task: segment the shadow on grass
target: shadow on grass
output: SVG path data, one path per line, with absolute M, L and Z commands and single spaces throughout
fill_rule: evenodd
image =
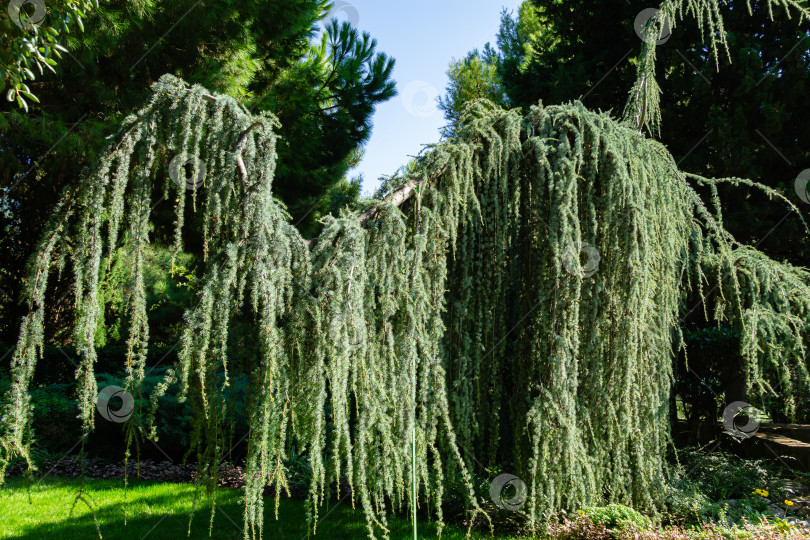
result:
M 104 539 L 180 540 L 184 538 L 200 539 L 209 538 L 210 500 L 202 489 L 189 534 L 189 516 L 195 491 L 192 485 L 146 482 L 132 482 L 125 499 L 122 480 L 86 479 L 85 486 L 88 501 L 92 503 Z M 98 538 L 92 514 L 84 503 L 78 502 L 71 518 L 70 511 L 79 480 L 49 479 L 31 487 L 31 503 L 23 481 L 11 479 L 0 491 L 0 539 L 92 540 Z M 307 537 L 307 519 L 304 501 L 282 498 L 275 520 L 275 498 L 264 497 L 264 539 L 299 540 Z M 352 510 L 350 501 L 346 499 L 340 504 L 333 502 L 320 508 L 316 539 L 363 539 L 369 537 L 362 511 Z M 240 540 L 245 537 L 242 529 L 244 509 L 241 490 L 219 489 L 217 493 L 217 508 L 211 534 L 212 539 Z M 390 517 L 391 539 L 413 539 L 413 533 L 407 520 Z M 419 538 L 437 538 L 435 524 L 419 523 Z M 448 539 L 464 539 L 464 531 L 448 526 L 441 537 Z M 123 520 L 126 506 L 126 526 Z

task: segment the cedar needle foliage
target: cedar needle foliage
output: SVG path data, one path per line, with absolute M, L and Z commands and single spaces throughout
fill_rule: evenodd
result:
M 236 368 L 250 375 L 244 525 L 245 539 L 263 536 L 263 490 L 270 484 L 279 498 L 287 487 L 285 457 L 293 441 L 307 448 L 312 468 L 309 503 L 312 530 L 332 486 L 347 490 L 366 513 L 369 537 L 388 537 L 388 513 L 428 505 L 441 524 L 446 485 L 460 485 L 473 514 L 487 520 L 473 491 L 473 466 L 506 464 L 529 486 L 528 515 L 538 521 L 564 509 L 614 502 L 652 510 L 662 503 L 673 356 L 682 342 L 679 324 L 691 295 L 700 295 L 708 316 L 736 328 L 743 337 L 740 351 L 755 395 L 778 393 L 792 406 L 810 396 L 805 341 L 810 333 L 810 274 L 736 242 L 724 228 L 715 184 L 758 185 L 742 179 L 709 179 L 681 172 L 667 149 L 628 124 L 588 110 L 580 103 L 551 107 L 535 106 L 525 115 L 478 101 L 469 108 L 454 138 L 422 156 L 411 180 L 420 180 L 416 194 L 399 206 L 380 201 L 366 224 L 354 210 L 325 218 L 321 235 L 307 243 L 296 230 L 271 190 L 276 160 L 273 116 L 250 114 L 232 98 L 209 95 L 167 74 L 156 84 L 149 104 L 123 124 L 96 166 L 62 199 L 31 263 L 24 293 L 31 312 L 23 321 L 12 365 L 13 383 L 2 414 L 2 468 L 16 455 L 30 461 L 31 409 L 28 387 L 42 349 L 46 283 L 52 270 L 69 267 L 76 285 L 76 343 L 83 359 L 76 373 L 85 438 L 92 431 L 96 396 L 94 335 L 99 315 L 99 269 L 122 247 L 130 260 L 132 295 L 126 390 L 138 394 L 146 372 L 149 333 L 142 258 L 152 231 L 152 208 L 161 196 L 175 201 L 175 249 L 181 250 L 185 234 L 199 234 L 205 247 L 205 267 L 196 305 L 187 312 L 177 365 L 152 397 L 151 408 L 136 411 L 128 422 L 128 441 L 155 434 L 153 424 L 157 396 L 175 379 L 195 411 L 193 442 L 203 483 L 211 492 L 211 521 L 218 465 L 227 455 L 231 402 L 223 397 Z M 256 350 L 249 366 L 233 366 L 230 330 L 235 320 L 250 322 Z M 168 179 L 169 162 L 176 156 L 192 156 L 190 178 L 205 170 L 204 184 L 191 190 Z M 200 214 L 195 230 L 182 220 L 188 203 Z M 412 476 L 418 483 L 417 501 L 409 488 Z M 698 193 L 711 189 L 710 206 Z
M 731 60 L 728 48 L 727 34 L 724 27 L 722 12 L 723 6 L 729 6 L 731 2 L 715 0 L 664 0 L 659 6 L 659 10 L 647 23 L 644 29 L 641 50 L 636 66 L 636 79 L 625 106 L 623 117 L 625 121 L 640 131 L 645 128 L 652 134 L 660 133 L 661 116 L 660 111 L 660 101 L 661 91 L 656 79 L 656 56 L 657 42 L 671 32 L 675 31 L 679 23 L 687 17 L 694 19 L 706 44 L 710 47 L 711 54 L 718 70 L 722 50 L 726 53 L 726 57 Z M 774 19 L 774 7 L 783 8 L 788 19 L 795 14 L 797 26 L 810 17 L 810 8 L 805 0 L 767 0 L 769 18 Z M 746 0 L 746 9 L 752 14 L 751 0 Z

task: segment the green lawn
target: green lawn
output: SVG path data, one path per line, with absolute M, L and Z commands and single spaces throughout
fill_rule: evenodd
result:
M 127 522 L 124 526 L 124 494 L 121 480 L 86 479 L 85 490 L 95 504 L 95 511 L 104 539 L 119 539 L 180 540 L 187 537 L 188 519 L 193 500 L 193 485 L 135 481 L 127 493 Z M 71 518 L 70 508 L 79 484 L 77 480 L 49 478 L 32 487 L 30 503 L 23 481 L 17 479 L 9 480 L 0 490 L 0 539 L 92 540 L 97 537 L 92 515 L 87 506 L 79 502 Z M 274 498 L 268 496 L 265 500 L 265 523 L 264 538 L 269 540 L 306 539 L 307 529 L 304 501 L 282 499 L 277 522 L 273 516 Z M 363 512 L 351 510 L 351 505 L 345 502 L 337 506 L 333 503 L 320 511 L 317 539 L 367 538 Z M 242 540 L 242 509 L 240 502 L 241 490 L 220 489 L 217 494 L 218 508 L 211 538 Z M 208 538 L 209 507 L 204 505 L 196 514 L 192 525 L 191 539 Z M 409 521 L 391 518 L 392 539 L 413 539 Z M 428 523 L 419 523 L 419 538 L 436 538 L 436 527 Z M 465 538 L 465 530 L 447 526 L 441 538 L 460 539 Z M 495 537 L 504 540 L 508 537 Z

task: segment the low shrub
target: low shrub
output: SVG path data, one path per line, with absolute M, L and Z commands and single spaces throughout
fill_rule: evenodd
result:
M 668 485 L 665 500 L 665 520 L 672 524 L 685 524 L 698 523 L 709 518 L 713 511 L 711 501 L 703 492 L 698 482 L 688 477 L 677 477 Z
M 74 446 L 81 434 L 81 423 L 78 417 L 78 408 L 76 400 L 72 396 L 72 386 L 65 384 L 55 384 L 35 389 L 30 393 L 33 407 L 33 424 L 35 436 L 40 446 L 51 452 L 64 451 Z
M 673 485 L 686 476 L 710 501 L 721 501 L 731 499 L 743 499 L 758 489 L 765 489 L 780 497 L 786 495 L 786 486 L 782 468 L 771 464 L 766 460 L 743 459 L 736 455 L 726 452 L 717 452 L 707 453 L 698 448 L 686 448 L 678 452 L 680 466 L 675 468 L 672 480 Z
M 611 529 L 625 529 L 634 527 L 642 529 L 651 527 L 651 520 L 634 509 L 620 504 L 610 504 L 606 506 L 596 507 L 587 507 L 580 510 L 578 515 L 586 517 L 595 523 Z

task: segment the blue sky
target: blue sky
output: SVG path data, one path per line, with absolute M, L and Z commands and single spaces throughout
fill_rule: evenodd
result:
M 414 0 L 406 2 L 396 2 L 389 0 L 335 0 L 334 15 L 339 19 L 352 21 L 360 30 L 369 32 L 378 41 L 378 50 L 396 59 L 395 78 L 399 95 L 378 107 L 373 119 L 374 125 L 372 135 L 366 147 L 365 157 L 357 169 L 350 172 L 350 176 L 364 175 L 363 192 L 370 194 L 379 186 L 379 176 L 392 174 L 412 156 L 419 152 L 423 145 L 439 141 L 439 129 L 444 123 L 442 113 L 436 107 L 435 98 L 444 94 L 447 83 L 446 71 L 452 58 L 460 58 L 473 48 L 482 48 L 488 41 L 494 44 L 502 9 L 517 10 L 521 0 Z

